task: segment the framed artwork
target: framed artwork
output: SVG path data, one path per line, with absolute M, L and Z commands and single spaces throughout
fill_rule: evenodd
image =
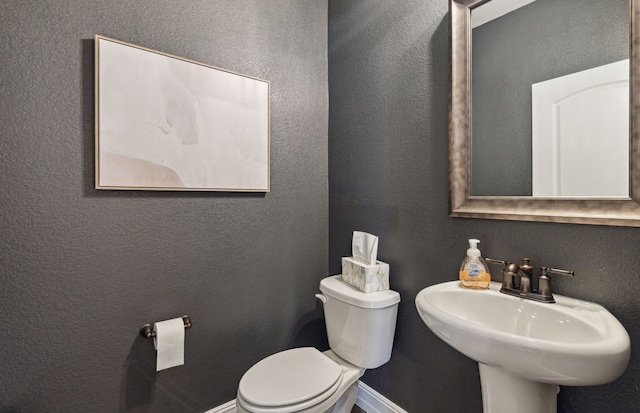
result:
M 95 185 L 96 189 L 261 192 L 268 192 L 270 188 L 270 82 L 97 35 L 95 39 L 96 67 L 96 166 Z

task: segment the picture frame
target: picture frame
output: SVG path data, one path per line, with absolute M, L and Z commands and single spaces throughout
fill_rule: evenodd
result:
M 102 36 L 95 35 L 96 138 L 95 173 L 95 189 L 112 190 L 211 191 L 238 192 L 270 192 L 270 85 L 268 81 L 230 71 Z

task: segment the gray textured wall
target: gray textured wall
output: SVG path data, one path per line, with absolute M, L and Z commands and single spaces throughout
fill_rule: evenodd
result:
M 204 1 L 94 2 L 50 0 L 37 2 L 4 1 L 0 16 L 0 172 L 2 176 L 0 204 L 0 412 L 79 411 L 183 412 L 203 411 L 235 397 L 237 381 L 249 365 L 276 350 L 299 345 L 325 345 L 320 307 L 313 300 L 319 279 L 326 275 L 328 250 L 330 272 L 339 272 L 341 257 L 349 252 L 351 230 L 361 229 L 381 236 L 380 257 L 392 265 L 392 287 L 403 294 L 392 361 L 366 375 L 363 380 L 411 412 L 481 412 L 479 380 L 475 364 L 433 336 L 419 318 L 412 302 L 420 288 L 454 278 L 470 237 L 479 236 L 484 255 L 514 259 L 528 254 L 536 262 L 574 269 L 578 277 L 556 282 L 559 292 L 603 303 L 625 324 L 634 344 L 640 340 L 640 310 L 637 306 L 640 229 L 456 219 L 448 218 L 447 155 L 448 26 L 446 1 L 330 1 L 329 60 L 331 67 L 330 137 L 327 144 L 327 31 L 326 1 Z M 91 38 L 96 33 L 270 80 L 272 91 L 272 192 L 265 196 L 191 193 L 101 192 L 93 190 L 93 48 Z M 610 385 L 562 389 L 559 400 L 561 412 L 636 412 L 640 381 L 640 354 L 634 345 L 631 364 L 623 377 Z M 152 344 L 136 335 L 141 324 L 185 314 L 192 314 L 195 326 L 187 332 L 186 365 L 155 374 Z M 327 207 L 327 145 L 330 152 L 330 202 Z
M 423 288 L 432 284 L 455 279 L 470 237 L 479 237 L 484 256 L 514 260 L 528 255 L 537 266 L 546 264 L 576 270 L 576 278 L 558 279 L 555 284 L 559 293 L 601 303 L 617 316 L 630 333 L 632 344 L 632 358 L 626 373 L 612 384 L 592 387 L 563 387 L 559 396 L 559 412 L 585 413 L 616 412 L 636 412 L 640 393 L 640 309 L 637 296 L 640 291 L 640 278 L 636 274 L 639 263 L 640 228 L 623 228 L 561 224 L 459 219 L 448 218 L 447 104 L 449 75 L 448 58 L 448 2 L 415 0 L 385 1 L 329 0 L 329 96 L 330 271 L 339 272 L 341 256 L 349 252 L 350 234 L 355 228 L 380 235 L 379 257 L 390 263 L 392 288 L 402 294 L 394 351 L 389 363 L 364 375 L 364 381 L 410 412 L 439 412 L 466 413 L 482 411 L 479 378 L 476 364 L 451 348 L 432 334 L 420 319 L 414 305 L 415 296 Z
M 532 84 L 629 58 L 629 6 L 627 0 L 538 0 L 473 30 L 473 100 L 471 190 L 472 195 L 532 195 L 532 183 L 531 114 L 532 110 L 531 91 Z
M 241 373 L 264 356 L 291 346 L 325 343 L 321 309 L 314 299 L 319 280 L 327 274 L 328 226 L 327 153 L 327 1 L 311 0 L 234 1 L 230 0 L 85 1 L 81 0 L 3 1 L 0 15 L 0 249 L 0 412 L 201 412 L 234 398 Z M 271 81 L 271 192 L 265 195 L 97 191 L 93 189 L 94 135 L 93 34 L 103 35 Z M 153 344 L 137 335 L 140 325 L 186 314 L 192 315 L 194 327 L 186 333 L 186 365 L 156 373 Z

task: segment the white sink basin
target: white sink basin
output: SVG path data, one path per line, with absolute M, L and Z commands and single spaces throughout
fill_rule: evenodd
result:
M 500 283 L 492 282 L 489 290 L 468 290 L 459 286 L 457 280 L 425 288 L 416 296 L 416 305 L 421 318 L 436 335 L 457 350 L 480 363 L 481 379 L 484 380 L 483 366 L 491 366 L 491 370 L 508 376 L 505 382 L 510 382 L 512 377 L 534 382 L 575 386 L 604 384 L 616 379 L 625 371 L 630 355 L 630 340 L 627 332 L 617 319 L 603 307 L 594 303 L 557 295 L 555 304 L 541 303 L 499 293 Z M 483 393 L 488 384 L 483 381 Z M 539 405 L 536 411 L 543 411 Z M 491 411 L 501 411 L 496 407 Z

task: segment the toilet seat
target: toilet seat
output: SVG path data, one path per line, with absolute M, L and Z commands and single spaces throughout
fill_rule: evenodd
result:
M 238 401 L 248 410 L 258 413 L 280 412 L 284 413 L 298 411 L 315 405 L 330 397 L 339 387 L 342 382 L 343 370 L 340 365 L 314 348 L 306 347 L 288 350 L 272 355 L 258 362 L 245 373 L 240 382 L 238 390 Z

